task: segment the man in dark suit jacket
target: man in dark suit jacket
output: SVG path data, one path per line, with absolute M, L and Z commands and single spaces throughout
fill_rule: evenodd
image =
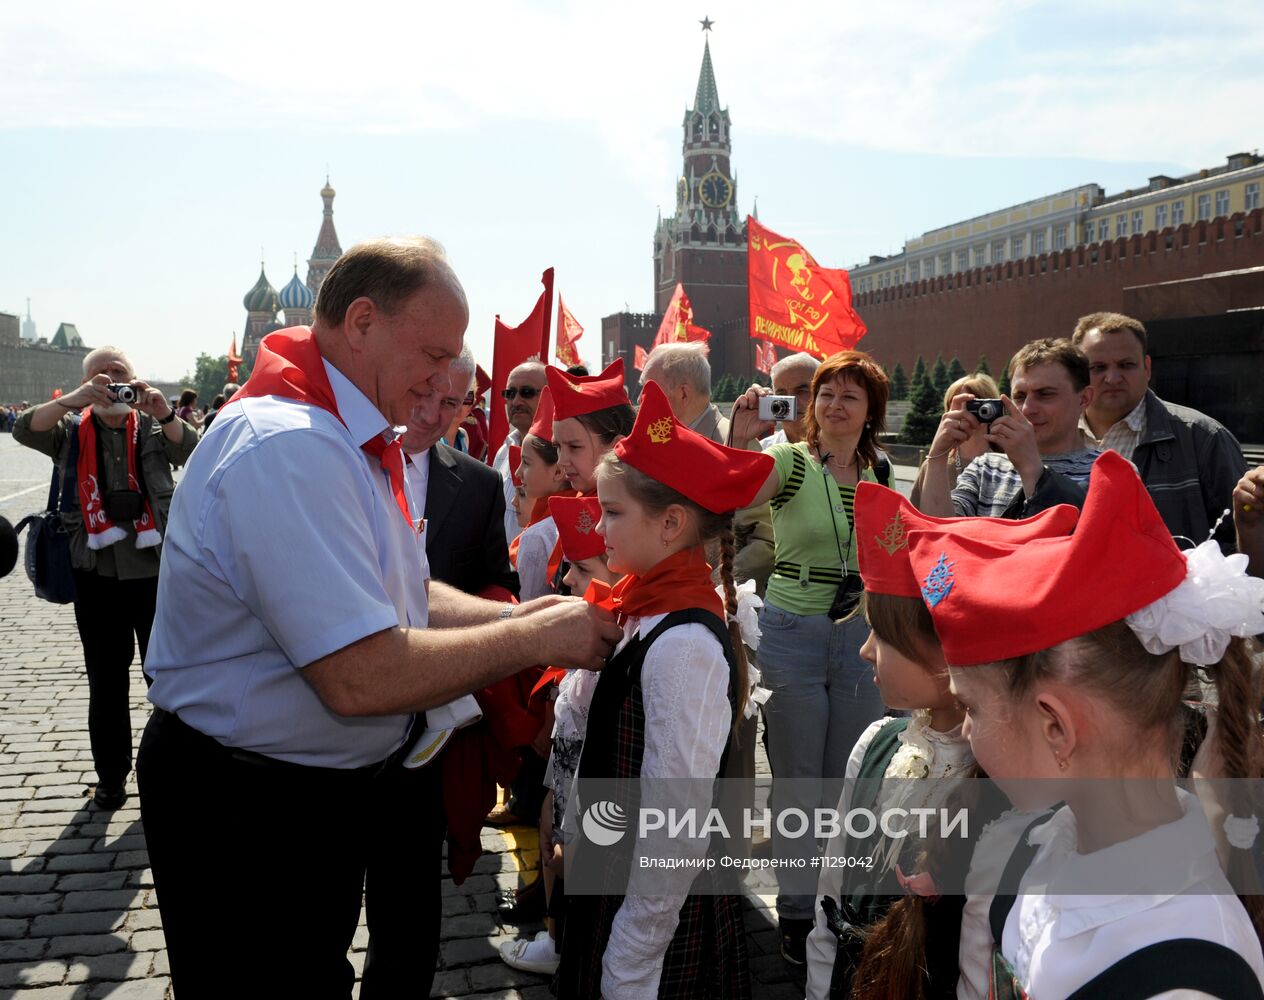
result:
M 438 759 L 413 771 L 398 767 L 381 777 L 375 835 L 366 877 L 366 914 L 370 937 L 360 993 L 362 1000 L 429 995 L 438 956 L 441 909 L 442 852 L 446 829 Z M 519 579 L 509 563 L 504 527 L 504 496 L 500 473 L 441 442 L 441 434 L 451 424 L 475 372 L 471 356 L 467 373 L 457 366 L 466 359 L 464 354 L 451 365 L 452 385 L 439 388 L 436 401 L 416 408 L 403 439 L 410 499 L 419 506 L 424 495 L 426 553 L 431 577 L 473 594 L 495 585 L 517 596 Z

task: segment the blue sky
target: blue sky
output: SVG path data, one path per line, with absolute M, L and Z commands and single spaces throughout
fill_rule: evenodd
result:
M 6 195 L 0 242 L 0 311 L 24 312 L 27 295 L 42 335 L 75 321 L 87 342 L 128 346 L 143 374 L 175 379 L 202 353 L 222 353 L 245 319 L 241 299 L 257 278 L 261 251 L 274 286 L 289 280 L 296 251 L 302 275 L 318 229 L 326 164 L 336 189 L 335 220 L 343 245 L 386 233 L 427 232 L 446 244 L 471 299 L 471 345 L 486 358 L 494 313 L 514 323 L 530 311 L 543 267 L 557 267 L 557 287 L 587 330 L 581 352 L 595 362 L 601 315 L 651 308 L 651 243 L 657 206 L 671 206 L 680 165 L 680 119 L 697 83 L 704 13 L 716 21 L 711 43 L 720 96 L 732 115 L 739 208 L 748 212 L 756 194 L 764 224 L 802 240 L 823 264 L 843 266 L 898 249 L 906 238 L 956 220 L 1090 181 L 1114 191 L 1142 185 L 1153 173 L 1184 173 L 1263 145 L 1264 4 L 1020 2 L 803 2 L 784 8 L 732 1 L 687 11 L 675 3 L 484 3 L 475 8 L 385 3 L 217 3 L 192 12 L 142 1 L 108 9 L 87 0 L 70 0 L 38 10 L 21 4 L 0 8 L 0 184 Z

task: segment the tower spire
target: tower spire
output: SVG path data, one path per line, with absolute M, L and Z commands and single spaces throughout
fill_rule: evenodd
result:
M 709 47 L 709 38 L 704 43 L 704 52 L 697 87 L 693 111 L 704 115 L 719 110 L 720 106 L 717 87 Z

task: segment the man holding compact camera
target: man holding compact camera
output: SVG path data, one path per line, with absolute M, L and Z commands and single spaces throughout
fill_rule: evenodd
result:
M 174 483 L 171 470 L 186 462 L 198 439 L 196 429 L 178 418 L 161 391 L 134 377 L 132 362 L 120 348 L 97 347 L 83 359 L 84 382 L 70 393 L 22 412 L 14 428 L 15 441 L 51 457 L 60 473 L 68 502 L 61 513 L 68 532 L 77 594 L 74 607 L 89 684 L 89 733 L 97 781 L 92 801 L 103 810 L 118 809 L 127 799 L 125 783 L 132 768 L 132 736 L 129 688 L 134 646 L 138 644 L 143 665 L 154 615 L 161 550 Z
M 935 516 L 986 516 L 1022 519 L 1062 502 L 1083 506 L 1090 469 L 1101 450 L 1088 445 L 1079 427 L 1080 417 L 1093 398 L 1087 357 L 1066 338 L 1036 340 L 1019 349 L 1009 365 L 1013 396 L 980 401 L 967 392 L 958 394 L 943 417 L 931 445 L 921 499 L 923 512 Z M 982 425 L 987 427 L 987 440 L 1003 450 L 982 454 L 963 469 L 951 491 L 946 460 L 951 450 L 968 439 Z

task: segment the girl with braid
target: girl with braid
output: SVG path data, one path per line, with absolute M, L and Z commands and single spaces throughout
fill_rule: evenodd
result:
M 860 574 L 864 584 L 862 605 L 870 633 L 859 653 L 873 668 L 875 682 L 887 708 L 912 712 L 912 717 L 880 718 L 864 731 L 848 759 L 839 816 L 855 809 L 891 812 L 954 806 L 982 783 L 965 780 L 978 774 L 963 728 L 963 711 L 949 689 L 948 668 L 909 557 L 908 533 L 920 527 L 962 523 L 967 519 L 937 519 L 922 514 L 898 492 L 864 481 L 856 489 L 855 518 Z M 864 838 L 841 831 L 828 844 L 825 857 L 874 857 L 872 867 L 823 867 L 820 872 L 815 925 L 807 941 L 807 1000 L 847 997 L 860 1000 L 955 998 L 958 974 L 958 936 L 963 898 L 936 892 L 937 864 L 928 864 L 929 848 L 940 842 L 934 827 L 923 840 L 916 817 L 908 816 Z M 1076 522 L 1077 508 L 1062 504 L 1027 520 L 968 519 L 973 536 L 1012 544 L 1069 534 Z M 974 815 L 981 804 L 972 800 Z
M 719 878 L 722 868 L 700 875 L 717 848 L 703 822 L 712 807 L 731 732 L 743 709 L 748 680 L 733 577 L 732 512 L 747 504 L 773 471 L 772 457 L 717 445 L 677 423 L 662 391 L 652 381 L 644 387 L 635 426 L 596 467 L 596 482 L 609 569 L 625 575 L 612 591 L 613 607 L 626 635 L 601 674 L 589 710 L 587 732 L 572 800 L 584 811 L 593 797 L 583 786 L 599 779 L 638 787 L 642 802 L 664 798 L 699 817 L 694 831 L 641 830 L 633 821 L 624 839 L 633 845 L 626 893 L 571 897 L 556 987 L 562 1000 L 624 1000 L 649 997 L 742 1000 L 751 996 L 740 896 L 718 883 L 703 893 L 695 880 Z M 722 599 L 714 588 L 703 545 L 714 537 L 720 539 Z M 597 850 L 585 815 L 573 854 L 568 844 L 568 879 L 581 854 Z M 670 875 L 641 866 L 636 859 L 668 857 L 676 863 Z
M 969 525 L 930 525 L 908 533 L 912 563 L 949 665 L 952 689 L 966 711 L 964 730 L 978 763 L 1020 811 L 1037 811 L 1016 835 L 992 836 L 1004 823 L 983 831 L 973 853 L 961 933 L 959 996 L 1130 1000 L 1151 997 L 1264 998 L 1264 959 L 1259 938 L 1264 910 L 1255 864 L 1264 744 L 1257 716 L 1261 692 L 1249 637 L 1264 631 L 1264 582 L 1246 576 L 1244 556 L 1224 557 L 1213 540 L 1181 553 L 1132 466 L 1112 451 L 1096 460 L 1085 505 L 1073 536 L 1012 545 L 971 535 Z M 1208 741 L 1219 760 L 1216 793 L 1227 816 L 1215 818 L 1226 839 L 1227 866 L 1218 858 L 1216 834 L 1197 796 L 1178 787 L 1174 776 L 1186 719 L 1181 702 L 1196 669 L 1213 679 L 1219 703 Z M 977 875 L 987 869 L 1000 873 L 985 887 Z

